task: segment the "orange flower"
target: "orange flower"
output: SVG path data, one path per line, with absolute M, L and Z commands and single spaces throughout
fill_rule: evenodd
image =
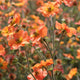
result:
M 64 23 L 60 24 L 57 20 L 56 22 L 56 26 L 55 24 L 56 29 L 63 31 L 65 30 L 66 32 L 70 32 L 69 27 Z
M 17 24 L 20 22 L 20 15 L 21 14 L 17 13 L 12 17 L 10 18 L 8 22 L 10 25 Z
M 43 65 L 45 68 L 46 64 L 46 61 L 42 60 L 40 63 L 42 67 Z
M 71 44 L 72 43 L 72 39 L 69 39 L 68 44 Z
M 14 19 L 15 23 L 19 23 L 20 21 L 20 15 L 21 14 L 17 13 L 14 15 Z
M 46 62 L 46 66 L 52 65 L 53 63 L 53 59 L 47 59 Z
M 77 32 L 80 32 L 80 26 L 78 27 L 77 28 Z
M 34 70 L 42 68 L 40 67 L 45 67 L 53 64 L 53 60 L 51 59 L 47 59 L 46 61 L 43 60 L 39 63 L 38 63 L 31 68 Z
M 47 75 L 47 71 L 44 69 L 38 69 L 32 73 L 36 79 L 37 80 L 43 80 Z M 34 80 L 33 76 L 32 76 L 30 73 L 27 77 L 28 80 Z
M 14 33 L 12 38 L 12 36 L 9 37 L 8 41 L 8 45 L 13 49 L 17 49 L 21 46 L 25 46 L 24 45 L 29 43 L 29 37 L 27 33 L 27 31 L 19 30 L 19 31 Z
M 31 18 L 35 20 L 34 21 L 37 25 L 42 26 L 42 25 L 45 26 L 44 21 L 41 20 L 38 16 L 32 15 L 31 14 Z
M 73 46 L 77 46 L 79 44 L 76 42 L 74 42 L 70 45 Z
M 0 56 L 4 56 L 5 54 L 5 49 L 1 44 L 0 46 Z
M 23 2 L 19 2 L 21 3 L 12 3 L 12 5 L 19 7 L 23 6 L 25 3 Z
M 13 15 L 15 12 L 15 10 L 14 10 L 10 12 L 5 14 L 6 17 L 10 16 L 14 16 Z
M 64 3 L 65 5 L 69 7 L 73 6 L 73 3 L 77 1 L 75 0 L 55 0 L 60 4 Z
M 64 44 L 64 41 L 61 41 L 60 43 L 61 45 Z
M 36 26 L 37 28 L 32 30 L 30 36 L 33 43 L 39 42 L 41 38 L 45 37 L 46 35 L 47 37 L 47 27 L 43 26 L 38 27 L 40 26 Z M 44 32 L 45 32 L 45 33 L 44 34 Z
M 60 23 L 56 21 L 56 26 L 55 24 L 56 29 L 60 30 L 60 34 L 62 31 L 66 31 L 66 33 L 68 37 L 72 37 L 72 35 L 76 35 L 76 29 L 71 27 L 70 28 L 64 23 L 60 24 Z
M 72 37 L 72 35 L 76 35 L 76 29 L 71 27 L 69 28 L 70 32 L 67 33 L 68 38 L 69 37 Z
M 64 53 L 63 55 L 68 58 L 74 59 L 74 57 L 70 54 L 66 54 Z
M 33 70 L 38 69 L 42 67 L 40 63 L 35 64 L 32 68 Z
M 77 52 L 77 57 L 76 55 L 77 59 L 80 59 L 80 49 L 78 49 Z
M 4 14 L 2 13 L 4 12 L 0 11 L 0 15 Z
M 39 0 L 41 1 L 37 1 L 36 4 L 38 6 L 44 5 L 43 4 L 43 0 Z
M 42 60 L 40 63 L 42 67 L 43 65 L 45 67 L 53 64 L 53 60 L 52 59 L 48 59 L 46 61 Z
M 77 68 L 72 68 L 69 73 L 68 75 L 69 79 L 72 79 L 73 76 L 76 75 L 77 71 Z
M 63 0 L 64 4 L 68 6 L 69 7 L 71 7 L 73 2 L 73 0 Z
M 42 6 L 36 10 L 39 12 L 45 17 L 48 17 L 52 15 L 53 17 L 54 15 L 59 13 L 59 4 L 58 4 L 55 2 L 47 2 L 49 3 L 44 3 L 43 6 Z
M 7 67 L 8 63 L 1 58 L 0 59 L 0 69 L 6 69 Z
M 13 26 L 7 26 L 3 28 L 1 32 L 2 35 L 6 37 L 13 34 L 15 29 L 14 28 Z

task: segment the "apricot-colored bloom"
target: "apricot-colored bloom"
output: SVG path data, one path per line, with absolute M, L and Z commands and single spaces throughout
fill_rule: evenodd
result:
M 52 65 L 53 63 L 53 59 L 47 59 L 46 62 L 46 66 Z
M 69 73 L 68 75 L 69 79 L 72 79 L 73 76 L 76 75 L 77 71 L 77 68 L 72 68 Z
M 73 46 L 77 46 L 79 44 L 76 42 L 74 42 L 70 45 Z
M 55 2 L 46 2 L 48 3 L 44 3 L 43 6 L 42 6 L 36 10 L 39 12 L 45 17 L 48 17 L 52 15 L 53 17 L 54 15 L 59 13 L 59 7 L 60 5 Z
M 32 68 L 33 70 L 38 69 L 42 67 L 40 63 L 35 64 Z
M 17 49 L 21 46 L 25 46 L 24 45 L 29 43 L 29 37 L 27 31 L 19 30 L 17 33 L 16 31 L 14 35 L 13 33 L 13 38 L 11 35 L 8 40 L 8 45 L 13 49 Z
M 42 67 L 45 67 L 53 64 L 53 59 L 47 59 L 46 61 L 42 60 L 40 63 Z
M 77 1 L 75 0 L 55 0 L 60 4 L 64 3 L 65 5 L 69 7 L 73 6 L 73 3 Z
M 8 22 L 10 25 L 17 24 L 20 22 L 20 14 L 19 13 L 15 13 L 13 17 L 10 18 Z
M 25 3 L 23 2 L 19 2 L 21 3 L 12 3 L 12 5 L 19 7 L 23 6 Z
M 5 61 L 0 57 L 0 69 L 6 69 L 7 67 L 8 63 Z
M 74 57 L 70 54 L 66 54 L 64 53 L 63 55 L 68 58 L 74 59 Z
M 60 24 L 60 23 L 56 21 L 56 26 L 55 24 L 56 29 L 60 30 L 60 34 L 62 31 L 66 31 L 66 33 L 68 37 L 72 37 L 72 35 L 76 35 L 76 29 L 71 27 L 69 27 L 64 23 Z
M 70 80 L 68 76 L 69 75 L 65 75 L 63 76 L 67 79 L 65 80 Z
M 69 7 L 71 7 L 73 2 L 73 0 L 63 0 L 64 4 L 68 6 Z
M 6 52 L 5 53 L 5 49 L 1 44 L 0 47 L 0 56 L 4 56 Z
M 44 69 L 38 69 L 32 73 L 36 79 L 37 80 L 43 80 L 47 75 L 47 71 Z M 27 77 L 28 80 L 34 80 L 33 76 L 32 76 L 30 73 Z
M 15 10 L 13 10 L 10 12 L 5 14 L 6 17 L 10 16 L 14 16 L 13 15 L 15 12 Z
M 34 19 L 35 23 L 39 25 L 39 26 L 43 26 L 41 25 L 45 26 L 44 20 L 43 22 L 38 16 L 32 15 L 31 14 L 31 18 Z
M 14 15 L 14 19 L 12 19 L 16 22 L 14 23 L 19 23 L 20 21 L 20 15 L 21 14 L 17 13 Z
M 62 23 L 62 24 L 57 21 L 56 22 L 56 26 L 55 24 L 56 29 L 63 31 L 65 30 L 67 33 L 70 32 L 69 27 L 64 23 Z
M 61 41 L 60 43 L 61 45 L 64 44 L 64 41 Z
M 37 0 L 36 5 L 39 6 L 43 5 L 43 3 L 44 5 L 43 0 L 39 0 L 41 1 Z
M 47 36 L 47 27 L 43 26 L 39 27 L 35 29 L 32 30 L 30 36 L 33 43 L 35 43 L 39 41 L 40 41 L 40 39 L 46 36 Z
M 13 26 L 7 26 L 3 28 L 1 32 L 2 35 L 6 37 L 13 34 L 15 29 L 14 28 Z
M 68 26 L 64 23 L 62 23 L 62 24 L 57 21 L 56 22 L 56 26 L 55 24 L 56 29 L 63 30 L 61 31 L 66 30 L 68 33 L 69 31 L 69 30 Z
M 20 7 L 24 6 L 27 2 L 27 0 L 17 0 L 20 2 L 16 3 L 13 2 L 12 5 L 19 7 Z
M 67 33 L 68 38 L 69 37 L 72 37 L 72 35 L 76 35 L 76 29 L 71 27 L 69 28 L 70 32 Z
M 69 39 L 68 44 L 71 44 L 72 43 L 72 39 Z
M 80 26 L 78 27 L 77 28 L 77 32 L 79 32 L 80 34 Z
M 2 13 L 4 12 L 0 11 L 0 15 L 4 14 Z
M 28 25 L 26 18 L 22 19 L 21 22 L 22 28 L 24 28 L 25 29 Z
M 76 41 L 80 41 L 78 37 L 76 37 Z
M 43 60 L 39 63 L 35 64 L 32 68 L 34 70 L 39 68 L 48 66 L 53 64 L 53 60 L 52 59 L 48 59 L 45 61 Z
M 76 55 L 77 59 L 80 59 L 80 49 L 78 49 L 77 52 L 77 57 Z

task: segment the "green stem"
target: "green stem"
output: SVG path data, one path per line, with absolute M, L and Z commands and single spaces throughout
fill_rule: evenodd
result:
M 28 69 L 31 75 L 33 76 L 34 80 L 36 80 L 36 79 L 30 70 L 29 62 L 28 57 L 28 53 L 26 56 L 27 59 Z
M 55 49 L 55 31 L 54 33 L 55 29 L 55 24 L 54 25 L 53 23 L 52 16 L 50 16 L 51 24 L 52 29 L 51 33 L 52 31 L 51 37 L 52 35 L 52 41 L 53 47 L 52 51 L 53 50 L 51 54 L 52 56 L 53 62 L 54 60 L 54 55 L 52 55 L 56 53 L 54 53 Z M 54 75 L 52 70 L 52 79 L 54 79 L 55 80 Z M 52 68 L 54 68 L 54 64 L 52 64 Z M 55 16 L 54 18 L 54 23 L 55 23 Z

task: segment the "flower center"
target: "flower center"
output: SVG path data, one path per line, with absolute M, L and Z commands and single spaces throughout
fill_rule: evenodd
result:
M 54 8 L 55 7 L 48 7 L 48 12 L 51 12 Z
M 20 39 L 16 39 L 17 44 L 18 43 L 21 43 L 22 41 L 22 37 L 18 38 Z

